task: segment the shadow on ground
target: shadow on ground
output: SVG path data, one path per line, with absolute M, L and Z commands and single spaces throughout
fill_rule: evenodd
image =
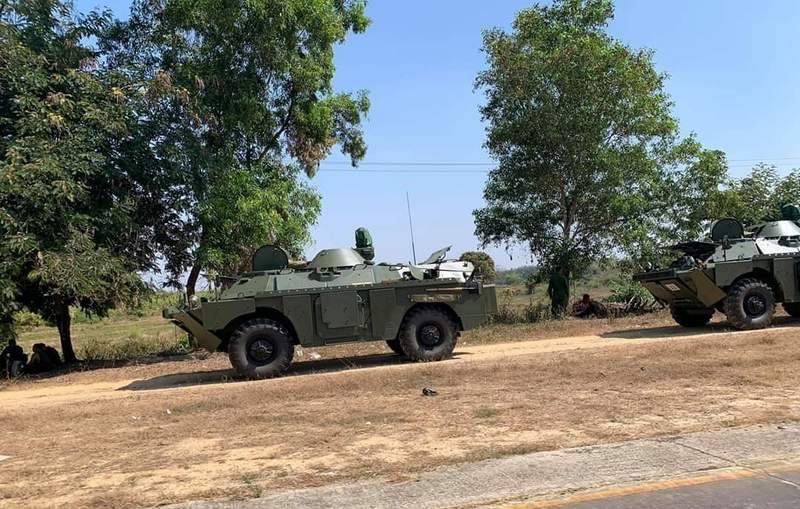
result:
M 674 336 L 695 336 L 719 333 L 725 333 L 736 332 L 736 329 L 730 326 L 728 322 L 723 320 L 718 322 L 713 322 L 705 326 L 696 328 L 688 328 L 677 325 L 648 328 L 636 328 L 612 331 L 606 332 L 599 335 L 604 338 L 623 339 L 641 339 L 656 338 Z M 773 327 L 792 328 L 800 327 L 800 321 L 784 316 L 774 318 Z
M 336 372 L 410 363 L 407 359 L 394 354 L 373 354 L 369 355 L 354 356 L 330 359 L 300 361 L 292 364 L 285 376 L 299 376 L 322 373 Z M 220 370 L 163 375 L 143 380 L 137 380 L 117 390 L 139 391 L 224 383 L 236 383 L 249 381 L 238 376 L 233 369 Z M 457 358 L 468 354 L 464 352 L 456 352 L 453 357 Z
M 142 365 L 157 364 L 167 362 L 181 362 L 194 361 L 204 354 L 190 353 L 184 354 L 154 355 L 121 360 L 97 360 L 87 361 L 83 360 L 70 364 L 64 364 L 58 368 L 43 372 L 37 373 L 27 373 L 18 378 L 17 381 L 29 381 L 44 380 L 74 373 L 108 369 L 114 369 L 134 365 Z M 0 381 L 0 387 L 4 387 L 1 379 Z

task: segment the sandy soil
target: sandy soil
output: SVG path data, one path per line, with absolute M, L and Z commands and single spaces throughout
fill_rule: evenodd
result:
M 11 456 L 0 463 L 0 507 L 135 507 L 197 499 L 255 497 L 273 490 L 379 476 L 398 480 L 439 465 L 534 451 L 681 432 L 800 419 L 799 327 L 783 326 L 760 332 L 730 333 L 723 324 L 693 334 L 677 327 L 621 328 L 596 323 L 597 334 L 550 338 L 510 328 L 518 341 L 504 344 L 474 344 L 479 338 L 466 336 L 454 359 L 436 364 L 407 364 L 383 352 L 383 346 L 359 345 L 347 358 L 310 360 L 311 352 L 304 352 L 289 376 L 277 380 L 249 382 L 233 380 L 225 356 L 219 355 L 71 374 L 4 386 L 0 392 L 0 456 Z M 422 386 L 438 389 L 438 397 L 422 397 Z

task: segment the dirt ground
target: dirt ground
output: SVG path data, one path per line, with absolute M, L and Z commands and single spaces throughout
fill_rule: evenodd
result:
M 787 323 L 766 331 L 730 333 L 723 323 L 695 332 L 667 325 L 663 315 L 628 320 L 563 322 L 559 331 L 525 326 L 486 329 L 465 335 L 453 360 L 431 364 L 404 364 L 378 344 L 301 351 L 290 377 L 254 382 L 233 380 L 225 355 L 182 358 L 170 361 L 75 373 L 0 386 L 0 456 L 11 456 L 0 463 L 0 507 L 134 507 L 200 499 L 257 497 L 270 491 L 376 477 L 405 480 L 420 471 L 442 465 L 534 451 L 760 423 L 800 420 L 800 328 Z M 421 396 L 423 386 L 438 390 L 437 397 Z M 493 344 L 498 336 L 515 342 Z

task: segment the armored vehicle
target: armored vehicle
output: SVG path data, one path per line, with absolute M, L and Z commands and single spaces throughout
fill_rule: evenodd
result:
M 784 220 L 766 222 L 745 230 L 739 222 L 733 219 L 723 219 L 713 224 L 709 240 L 685 242 L 671 247 L 682 254 L 668 269 L 635 274 L 634 279 L 640 281 L 654 297 L 669 304 L 672 316 L 678 324 L 688 327 L 697 327 L 707 324 L 716 310 L 725 314 L 730 324 L 737 329 L 757 329 L 769 326 L 773 319 L 776 303 L 781 303 L 786 312 L 793 317 L 800 317 L 800 227 L 797 223 L 800 213 L 796 206 L 783 207 Z
M 416 361 L 436 361 L 451 356 L 461 331 L 482 325 L 497 308 L 494 285 L 484 285 L 469 262 L 445 259 L 449 247 L 437 251 L 421 264 L 373 263 L 374 251 L 370 235 L 364 228 L 356 231 L 356 249 L 323 249 L 309 262 L 290 263 L 287 253 L 277 246 L 263 246 L 253 256 L 253 271 L 239 276 L 214 300 L 191 299 L 179 308 L 165 309 L 163 315 L 192 335 L 201 346 L 211 351 L 226 351 L 233 366 L 240 375 L 252 378 L 266 378 L 276 376 L 287 369 L 293 358 L 295 346 L 314 347 L 356 341 L 385 341 L 394 352 Z

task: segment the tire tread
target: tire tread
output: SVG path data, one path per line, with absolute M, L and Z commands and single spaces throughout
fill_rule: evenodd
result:
M 245 322 L 236 329 L 230 337 L 228 350 L 231 363 L 236 371 L 240 374 L 252 378 L 272 378 L 286 371 L 292 362 L 294 354 L 294 347 L 291 334 L 287 328 L 279 322 L 265 318 L 255 318 Z M 270 329 L 285 337 L 289 346 L 287 355 L 281 358 L 279 358 L 275 368 L 264 374 L 256 373 L 254 368 L 248 363 L 242 363 L 243 357 L 236 354 L 236 348 L 237 342 L 242 341 L 251 333 L 265 329 Z

